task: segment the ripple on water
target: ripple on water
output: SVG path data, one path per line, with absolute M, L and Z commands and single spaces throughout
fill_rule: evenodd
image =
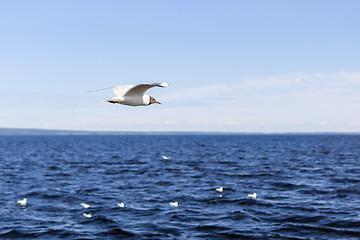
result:
M 252 135 L 227 136 L 223 135 L 171 136 L 152 135 L 148 136 L 42 136 L 0 137 L 0 199 L 1 205 L 0 239 L 33 239 L 203 239 L 359 239 L 360 235 L 360 184 L 359 176 L 360 135 L 333 136 L 329 135 L 300 136 Z M 28 197 L 28 205 L 24 208 L 17 205 L 16 200 Z M 83 202 L 90 204 L 91 208 L 85 209 L 79 205 Z M 258 199 L 250 199 L 247 195 L 256 192 Z M 180 202 L 177 208 L 171 207 L 168 202 Z M 219 194 L 215 189 L 221 186 L 225 189 Z M 124 209 L 117 206 L 118 202 L 125 202 Z M 92 218 L 86 218 L 82 214 L 91 212 Z M 161 155 L 172 157 L 165 161 Z

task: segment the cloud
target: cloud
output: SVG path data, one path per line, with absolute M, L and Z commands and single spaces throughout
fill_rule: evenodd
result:
M 266 125 L 267 123 L 263 121 L 255 122 L 248 122 L 232 121 L 227 121 L 220 125 L 231 126 L 253 126 Z
M 360 126 L 360 121 L 358 122 L 349 122 L 348 125 L 353 126 Z
M 313 87 L 321 85 L 323 87 L 339 86 L 360 85 L 360 73 L 356 72 L 338 72 L 334 73 L 314 73 L 310 74 L 302 73 L 296 73 L 256 78 L 247 78 L 243 85 L 253 89 L 261 89 L 279 87 L 297 87 L 301 86 L 308 87 Z
M 235 121 L 227 121 L 229 122 L 224 122 L 223 126 L 224 125 L 235 126 L 240 126 L 247 125 L 241 122 Z
M 329 94 L 334 93 L 342 93 L 358 91 L 360 90 L 360 73 L 356 72 L 337 72 L 333 73 L 314 73 L 310 74 L 304 73 L 297 73 L 269 76 L 249 78 L 241 78 L 234 82 L 225 81 L 220 84 L 214 84 L 181 89 L 174 91 L 170 91 L 163 97 L 169 102 L 175 102 L 179 101 L 184 102 L 189 101 L 189 104 L 202 103 L 216 103 L 223 104 L 226 102 L 233 101 L 246 100 L 246 97 L 257 95 L 288 95 L 294 93 L 299 93 L 316 95 L 325 92 Z

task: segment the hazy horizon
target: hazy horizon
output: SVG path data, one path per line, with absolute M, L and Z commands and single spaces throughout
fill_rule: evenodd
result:
M 219 135 L 223 134 L 228 135 L 287 135 L 324 135 L 332 135 L 330 134 L 339 135 L 356 135 L 360 134 L 360 132 L 297 132 L 241 132 L 207 131 L 130 131 L 122 130 L 112 131 L 90 130 L 79 130 L 57 129 L 48 129 L 26 128 L 0 128 L 0 135 L 39 135 L 68 135 L 66 134 L 75 135 L 89 135 L 93 134 L 100 135 L 108 135 L 106 134 L 115 135 L 128 135 L 126 134 L 135 135 L 141 134 L 152 135 L 152 134 L 159 135 L 163 134 L 168 135 L 179 135 L 183 134 L 198 135 L 205 134 L 203 135 L 212 134 Z

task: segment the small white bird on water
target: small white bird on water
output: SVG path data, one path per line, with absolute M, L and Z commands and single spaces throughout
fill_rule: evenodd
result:
M 171 159 L 171 157 L 169 157 L 162 155 L 162 158 L 166 160 Z
M 118 206 L 122 208 L 126 206 L 125 205 L 124 202 L 120 202 L 122 203 L 117 203 L 117 207 Z
M 91 206 L 85 203 L 80 203 L 81 206 L 85 208 L 89 208 Z
M 17 203 L 21 206 L 26 206 L 27 200 L 27 198 L 22 199 L 24 200 L 17 200 Z
M 219 193 L 223 192 L 223 187 L 221 186 L 220 188 L 216 188 L 216 191 L 221 192 Z
M 248 198 L 249 197 L 253 199 L 256 199 L 257 195 L 255 191 L 253 194 L 248 194 Z
M 170 206 L 177 207 L 178 207 L 178 202 L 177 201 L 175 202 L 170 202 Z
M 92 217 L 91 211 L 90 213 L 86 214 L 88 213 L 83 213 L 84 218 L 85 217 L 90 218 Z
M 107 102 L 115 104 L 119 104 L 131 106 L 146 106 L 155 103 L 161 104 L 160 102 L 156 101 L 154 97 L 148 95 L 144 93 L 149 89 L 156 86 L 159 87 L 167 87 L 169 83 L 144 83 L 135 86 L 133 85 L 123 85 L 112 87 L 111 87 L 116 95 L 116 97 L 106 100 Z M 105 88 L 103 89 L 88 91 L 89 92 L 99 91 L 101 90 L 108 89 L 110 88 Z

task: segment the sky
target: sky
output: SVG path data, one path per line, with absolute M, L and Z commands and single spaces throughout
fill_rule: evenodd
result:
M 341 1 L 323 0 L 312 1 L 258 0 L 251 1 L 177 0 L 137 0 L 131 1 L 53 0 L 0 1 L 0 128 L 27 128 L 73 130 L 116 131 L 200 131 L 223 132 L 360 132 L 360 1 L 354 0 Z M 152 88 L 147 93 L 163 103 L 142 107 L 132 107 L 108 103 L 104 101 L 115 96 L 111 89 L 92 93 L 85 93 L 89 90 L 128 84 L 135 84 L 167 81 L 169 88 Z

